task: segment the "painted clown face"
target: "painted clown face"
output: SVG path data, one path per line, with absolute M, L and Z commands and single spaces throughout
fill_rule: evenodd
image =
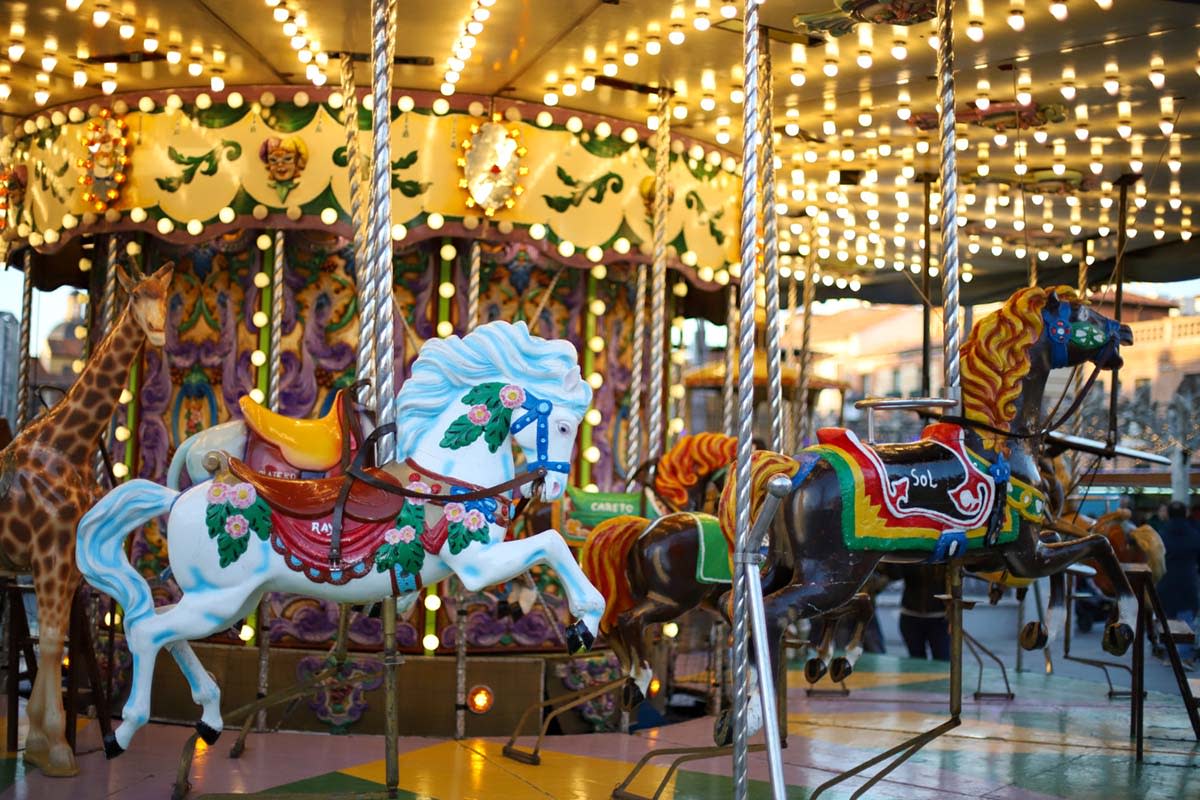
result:
M 266 166 L 271 179 L 277 182 L 288 181 L 297 178 L 301 171 L 297 163 L 297 152 L 280 147 L 270 149 L 267 156 Z

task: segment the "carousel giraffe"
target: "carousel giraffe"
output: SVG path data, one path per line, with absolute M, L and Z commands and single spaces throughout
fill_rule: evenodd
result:
M 125 385 L 131 364 L 141 357 L 147 340 L 156 347 L 163 345 L 167 294 L 174 267 L 168 265 L 135 283 L 119 269 L 118 280 L 129 295 L 129 302 L 66 395 L 49 411 L 23 428 L 12 442 L 0 452 L 0 565 L 11 572 L 32 573 L 37 601 L 40 639 L 37 673 L 27 707 L 29 725 L 23 758 L 50 776 L 71 776 L 78 772 L 75 757 L 66 740 L 61 685 L 63 649 L 74 595 L 81 577 L 75 561 L 76 523 L 101 494 L 92 462 Z

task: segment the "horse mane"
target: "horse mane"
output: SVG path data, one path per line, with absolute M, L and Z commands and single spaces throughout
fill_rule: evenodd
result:
M 658 495 L 679 509 L 684 509 L 689 499 L 688 490 L 697 484 L 700 478 L 733 462 L 736 456 L 737 438 L 718 433 L 705 432 L 681 437 L 661 458 L 655 472 L 654 489 Z
M 490 381 L 502 381 L 518 385 L 540 397 L 583 415 L 592 401 L 592 387 L 581 379 L 576 348 L 569 341 L 547 340 L 530 334 L 525 322 L 494 321 L 480 326 L 464 337 L 454 336 L 426 341 L 412 367 L 411 374 L 397 393 L 395 403 L 397 430 L 395 451 L 398 461 L 408 457 L 420 437 L 447 408 L 460 401 L 463 390 Z
M 967 418 L 979 421 L 1002 430 L 1008 430 L 1016 412 L 1016 400 L 1020 393 L 1022 382 L 1030 370 L 1029 350 L 1042 336 L 1044 325 L 1041 314 L 1051 290 L 1064 302 L 1077 302 L 1077 294 L 1068 286 L 1051 288 L 1029 287 L 1017 291 L 996 311 L 976 323 L 961 351 L 961 377 L 964 414 Z M 1001 437 L 981 430 L 980 437 L 988 449 L 994 450 L 1001 444 Z
M 797 460 L 787 455 L 765 450 L 755 450 L 751 457 L 751 505 L 750 520 L 755 520 L 767 495 L 767 486 L 771 478 L 781 474 L 792 478 L 799 471 L 800 465 Z M 736 531 L 736 465 L 731 463 L 720 499 L 717 514 L 721 528 L 732 553 L 734 546 Z

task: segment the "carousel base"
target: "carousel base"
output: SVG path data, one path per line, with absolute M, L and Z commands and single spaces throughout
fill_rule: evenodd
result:
M 1194 741 L 1177 697 L 1150 692 L 1147 702 L 1147 752 L 1144 764 L 1135 764 L 1128 729 L 1128 701 L 1109 701 L 1102 684 L 1023 672 L 1013 677 L 1014 701 L 965 702 L 962 725 L 916 755 L 868 793 L 870 798 L 937 800 L 1048 800 L 1052 798 L 1175 800 L 1200 797 L 1200 745 Z M 526 766 L 501 757 L 502 738 L 472 738 L 459 742 L 423 737 L 400 739 L 400 797 L 425 800 L 554 799 L 603 800 L 648 749 L 710 743 L 712 719 L 706 718 L 628 735 L 614 733 L 547 737 L 540 766 Z M 789 747 L 783 752 L 790 798 L 802 798 L 836 772 L 943 720 L 948 680 L 941 664 L 883 656 L 864 656 L 848 682 L 849 697 L 807 698 L 800 671 L 794 671 L 788 698 Z M 228 758 L 229 740 L 196 751 L 192 797 L 213 799 L 251 794 L 281 800 L 291 797 L 383 796 L 382 736 L 279 733 L 250 737 L 245 755 L 235 761 Z M 106 763 L 94 721 L 80 730 L 80 775 L 72 779 L 49 779 L 24 767 L 18 754 L 0 761 L 0 799 L 9 800 L 69 797 L 75 800 L 158 800 L 169 797 L 179 751 L 190 727 L 149 724 L 120 759 Z M 663 800 L 732 797 L 729 758 L 687 763 L 663 793 Z M 765 757 L 751 754 L 751 798 L 769 797 Z M 665 772 L 664 765 L 647 768 L 631 788 L 650 793 Z M 862 780 L 848 782 L 828 797 L 847 798 Z

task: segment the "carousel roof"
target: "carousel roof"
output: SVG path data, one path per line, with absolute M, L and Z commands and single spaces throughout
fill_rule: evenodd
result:
M 995 299 L 1020 284 L 1032 261 L 1042 282 L 1075 282 L 1078 258 L 1094 259 L 1088 274 L 1097 283 L 1109 280 L 1116 244 L 1118 186 L 1124 176 L 1143 176 L 1129 187 L 1129 279 L 1170 280 L 1200 275 L 1200 256 L 1190 238 L 1200 185 L 1200 119 L 1197 38 L 1200 10 L 1192 3 L 1030 2 L 1023 0 L 966 0 L 957 4 L 955 30 L 961 256 L 967 302 Z M 811 257 L 826 278 L 817 296 L 855 294 L 871 300 L 914 301 L 922 238 L 923 177 L 938 170 L 933 0 L 800 0 L 763 6 L 774 66 L 774 113 L 783 264 L 799 271 Z M 453 0 L 442 3 L 399 3 L 395 87 L 515 99 L 641 122 L 654 112 L 653 87 L 670 87 L 677 101 L 673 129 L 723 152 L 737 149 L 742 111 L 741 3 L 701 0 L 622 3 L 612 0 Z M 368 52 L 370 16 L 365 0 L 45 0 L 2 4 L 0 22 L 9 32 L 0 49 L 0 103 L 6 126 L 52 107 L 128 92 L 210 86 L 217 100 L 241 85 L 337 83 L 337 52 Z M 369 65 L 359 63 L 358 84 L 369 82 Z
M 689 389 L 711 389 L 720 390 L 723 386 L 725 375 L 725 363 L 719 359 L 685 371 L 683 379 L 684 386 Z M 793 391 L 798 385 L 800 372 L 797 363 L 785 360 L 782 366 L 781 377 L 785 392 Z M 755 368 L 755 386 L 761 388 L 767 386 L 767 371 L 765 354 L 760 347 L 756 353 Z M 816 392 L 827 389 L 843 390 L 849 388 L 847 384 L 810 375 L 809 382 L 810 391 Z M 739 373 L 735 368 L 735 379 Z

